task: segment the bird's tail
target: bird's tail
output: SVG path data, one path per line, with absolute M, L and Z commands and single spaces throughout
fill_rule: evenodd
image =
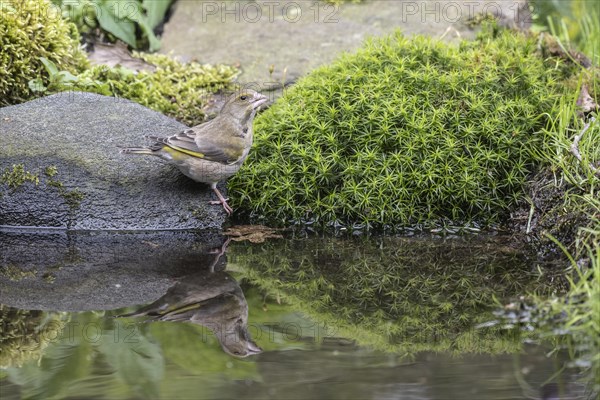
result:
M 124 154 L 133 154 L 152 155 L 156 155 L 156 151 L 151 148 L 145 147 L 131 147 L 129 148 L 125 148 L 121 149 L 121 153 Z

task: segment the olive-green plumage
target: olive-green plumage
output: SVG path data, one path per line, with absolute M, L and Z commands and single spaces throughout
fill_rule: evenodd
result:
M 168 137 L 147 136 L 156 142 L 149 147 L 131 148 L 126 148 L 121 151 L 126 154 L 141 154 L 157 156 L 178 167 L 182 173 L 196 181 L 209 184 L 219 199 L 217 203 L 222 204 L 225 211 L 230 215 L 233 211 L 225 199 L 216 187 L 218 182 L 231 176 L 237 172 L 248 155 L 253 140 L 252 125 L 254 117 L 259 108 L 269 100 L 265 96 L 252 90 L 245 90 L 231 96 L 225 103 L 218 116 L 209 121 Z

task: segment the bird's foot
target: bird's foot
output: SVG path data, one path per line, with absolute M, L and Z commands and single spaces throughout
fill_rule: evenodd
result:
M 228 199 L 224 198 L 224 197 L 216 187 L 215 183 L 212 187 L 213 190 L 217 196 L 219 200 L 217 201 L 211 201 L 210 204 L 220 204 L 224 207 L 223 208 L 228 215 L 229 216 L 233 213 L 233 209 L 227 204 Z
M 233 213 L 233 209 L 229 206 L 227 202 L 230 199 L 221 199 L 223 200 L 210 201 L 209 204 L 214 205 L 222 205 L 222 206 L 225 211 L 229 216 Z

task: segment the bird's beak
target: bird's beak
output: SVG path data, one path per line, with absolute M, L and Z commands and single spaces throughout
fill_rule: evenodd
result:
M 261 106 L 269 101 L 269 99 L 265 96 L 259 93 L 255 93 L 252 102 L 252 108 L 255 109 L 259 108 Z
M 249 339 L 248 346 L 248 351 L 250 355 L 257 354 L 261 353 L 263 351 L 262 348 L 257 345 L 254 341 L 250 340 Z

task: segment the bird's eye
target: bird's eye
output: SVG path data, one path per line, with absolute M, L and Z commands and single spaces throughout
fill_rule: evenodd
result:
M 243 95 L 239 98 L 243 101 L 244 101 L 248 99 L 248 96 L 244 95 Z

